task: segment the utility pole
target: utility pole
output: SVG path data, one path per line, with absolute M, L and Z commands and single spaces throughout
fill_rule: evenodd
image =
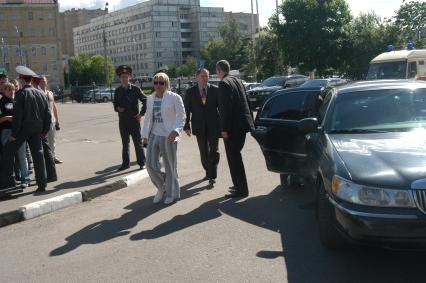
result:
M 104 56 L 104 66 L 105 78 L 105 82 L 106 86 L 108 84 L 109 76 L 108 72 L 107 53 L 107 39 L 106 34 L 105 17 L 105 13 L 103 16 L 103 38 Z M 108 2 L 106 2 L 105 5 L 105 11 L 107 15 L 108 13 Z
M 6 57 L 5 50 L 5 44 L 3 36 L 1 39 L 2 47 L 3 64 L 3 67 L 6 71 L 6 60 L 5 55 Z
M 21 42 L 21 34 L 17 26 L 15 26 L 15 29 L 17 33 L 18 39 L 18 45 L 20 60 L 20 65 L 23 65 L 22 55 Z

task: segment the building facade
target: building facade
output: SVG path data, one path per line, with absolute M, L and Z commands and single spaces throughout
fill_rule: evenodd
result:
M 151 76 L 156 70 L 173 65 L 179 65 L 185 62 L 187 57 L 192 56 L 199 59 L 199 50 L 209 39 L 219 37 L 218 29 L 225 21 L 224 8 L 200 7 L 200 0 L 151 0 L 125 8 L 91 20 L 89 24 L 74 29 L 74 46 L 76 54 L 82 52 L 89 54 L 104 54 L 104 41 L 107 55 L 111 57 L 115 66 L 123 64 L 131 66 L 135 76 Z
M 0 0 L 0 25 L 1 47 L 0 60 L 1 64 L 11 78 L 18 77 L 15 68 L 18 65 L 25 65 L 29 67 L 39 74 L 49 75 L 50 86 L 59 86 L 63 85 L 62 65 L 61 56 L 61 46 L 57 28 L 59 16 L 59 6 L 56 0 Z
M 101 16 L 107 13 L 107 11 L 102 9 L 72 9 L 59 13 L 59 36 L 61 41 L 62 49 L 62 56 L 66 58 L 74 55 L 73 28 L 88 24 L 91 19 Z
M 258 14 L 245 13 L 225 12 L 225 20 L 228 21 L 232 18 L 236 20 L 236 21 L 239 25 L 240 31 L 244 34 L 249 35 L 253 35 L 259 32 L 260 27 L 259 22 L 259 18 Z

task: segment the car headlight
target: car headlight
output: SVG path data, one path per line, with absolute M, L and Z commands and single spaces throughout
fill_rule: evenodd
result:
M 338 198 L 345 201 L 366 206 L 387 207 L 415 207 L 414 201 L 411 192 L 407 190 L 389 189 L 372 187 L 361 185 L 355 183 L 335 175 L 332 181 L 332 193 Z

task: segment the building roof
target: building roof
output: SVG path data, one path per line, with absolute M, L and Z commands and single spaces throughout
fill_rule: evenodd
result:
M 55 0 L 0 0 L 0 4 L 55 4 L 59 1 Z

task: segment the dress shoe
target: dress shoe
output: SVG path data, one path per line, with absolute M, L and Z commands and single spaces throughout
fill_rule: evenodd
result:
M 53 177 L 53 178 L 46 179 L 47 184 L 48 183 L 55 182 L 59 179 L 57 177 Z
M 145 169 L 145 165 L 143 164 L 144 165 L 140 165 L 140 170 L 141 170 Z
M 29 184 L 27 183 L 23 183 L 20 185 L 22 189 L 28 188 Z
M 55 157 L 54 161 L 56 165 L 57 164 L 61 164 L 64 162 L 59 159 Z
M 174 198 L 172 197 L 168 197 L 164 200 L 164 204 L 168 205 L 174 202 Z
M 211 190 L 214 186 L 216 182 L 215 179 L 209 179 L 209 187 Z
M 34 192 L 34 194 L 41 194 L 46 192 L 46 188 L 39 188 L 41 187 L 37 188 Z
M 201 180 L 206 181 L 210 179 L 206 176 Z
M 161 202 L 163 198 L 164 192 L 165 191 L 162 191 L 158 190 L 157 193 L 154 198 L 153 201 L 154 204 L 157 204 Z
M 116 170 L 118 171 L 123 171 L 130 168 L 130 166 L 125 166 L 123 165 Z
M 244 193 L 235 192 L 234 190 L 234 192 L 230 192 L 230 193 L 225 195 L 225 198 L 244 198 L 248 196 L 249 195 L 248 192 Z

